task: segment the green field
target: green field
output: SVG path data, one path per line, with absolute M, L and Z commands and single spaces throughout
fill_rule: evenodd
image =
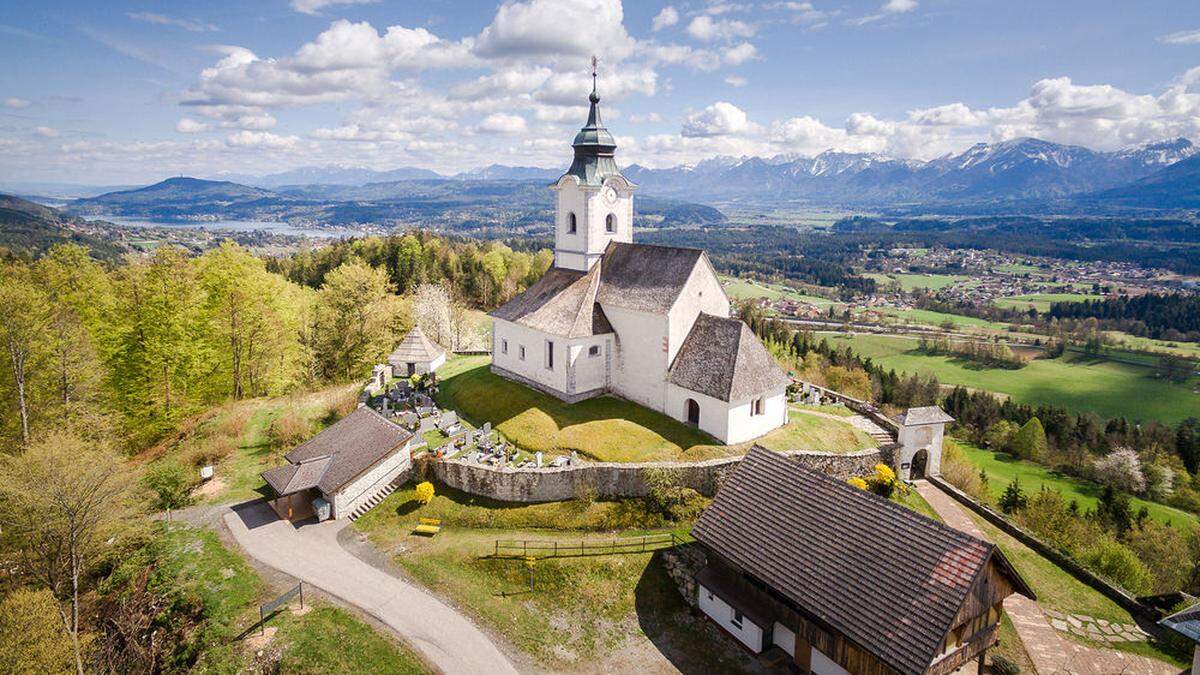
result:
M 983 319 L 922 309 L 911 309 L 903 310 L 887 307 L 881 309 L 884 313 L 898 318 L 905 322 L 936 326 L 940 326 L 948 321 L 952 323 L 956 329 L 979 328 L 995 330 L 1004 330 L 1008 329 L 1008 324 L 990 321 Z
M 1026 310 L 1032 307 L 1040 312 L 1048 312 L 1052 302 L 1077 302 L 1098 299 L 1102 299 L 1102 296 L 1074 293 L 1041 293 L 1008 297 L 996 299 L 994 303 L 997 307 Z
M 970 362 L 948 356 L 932 356 L 917 352 L 917 339 L 898 336 L 825 334 L 836 347 L 850 346 L 862 356 L 871 357 L 877 364 L 903 372 L 932 372 L 943 384 L 960 385 L 1005 394 L 1020 402 L 1062 406 L 1075 411 L 1091 411 L 1105 417 L 1119 417 L 1175 423 L 1200 413 L 1200 397 L 1187 386 L 1156 379 L 1153 369 L 1115 362 L 1090 360 L 1071 354 L 1055 359 L 1038 359 L 1017 370 L 982 368 Z
M 973 465 L 987 472 L 989 490 L 993 496 L 999 496 L 1013 479 L 1018 479 L 1026 494 L 1031 494 L 1045 487 L 1059 492 L 1068 500 L 1077 501 L 1081 509 L 1094 509 L 1103 487 L 1090 481 L 1057 473 L 1035 463 L 1016 459 L 1010 455 L 983 449 L 961 441 L 952 441 L 962 449 Z M 1152 519 L 1168 522 L 1176 526 L 1196 523 L 1200 517 L 1166 505 L 1132 497 L 1131 504 L 1135 512 L 1145 506 Z
M 874 279 L 881 286 L 886 287 L 895 282 L 899 282 L 902 290 L 908 292 L 921 288 L 932 290 L 939 290 L 960 282 L 968 281 L 970 277 L 962 275 L 928 274 L 917 274 L 899 273 L 891 274 L 869 273 L 862 276 Z
M 995 268 L 996 271 L 1011 274 L 1023 275 L 1026 274 L 1037 274 L 1041 272 L 1041 269 L 1035 265 L 1019 263 L 1012 263 L 1000 265 Z
M 439 372 L 440 380 L 439 405 L 456 411 L 476 427 L 488 421 L 507 439 L 525 451 L 563 454 L 574 451 L 593 460 L 627 462 L 663 460 L 696 460 L 744 454 L 751 443 L 727 446 L 701 431 L 655 411 L 616 397 L 603 396 L 571 404 L 500 377 L 490 372 L 488 356 L 472 356 L 452 359 Z M 759 443 L 777 450 L 851 451 L 870 445 L 869 438 L 848 424 L 818 416 L 796 414 L 792 423 L 759 439 Z
M 736 300 L 741 299 L 764 298 L 771 300 L 785 299 L 821 306 L 835 305 L 839 303 L 824 297 L 804 294 L 782 285 L 765 283 L 750 280 L 729 278 L 721 278 L 725 282 L 724 289 L 729 297 Z

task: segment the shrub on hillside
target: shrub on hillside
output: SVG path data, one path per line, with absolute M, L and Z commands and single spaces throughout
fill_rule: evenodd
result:
M 1126 492 L 1140 494 L 1146 490 L 1146 480 L 1142 471 L 1140 458 L 1135 450 L 1123 447 L 1114 450 L 1106 456 L 1095 461 L 1093 465 L 1093 470 L 1095 478 L 1098 482 Z
M 1068 503 L 1061 493 L 1047 488 L 1043 488 L 1028 498 L 1024 508 L 1019 510 L 1014 518 L 1019 525 L 1033 533 L 1049 544 L 1069 554 L 1075 554 L 1104 534 L 1101 529 L 1095 522 L 1079 517 L 1078 507 L 1074 502 Z
M 425 481 L 418 484 L 415 489 L 415 497 L 418 502 L 423 505 L 426 505 L 430 503 L 435 495 L 435 489 L 432 483 L 428 481 Z
M 1006 420 L 1001 420 L 990 426 L 984 434 L 982 440 L 984 446 L 990 449 L 997 451 L 1010 452 L 1013 439 L 1019 430 L 1019 427 L 1013 422 Z
M 1025 508 L 1028 502 L 1028 498 L 1020 487 L 1019 483 L 1019 479 L 1015 478 L 1009 484 L 998 500 L 998 505 L 1004 513 L 1009 514 L 1015 513 Z
M 1175 471 L 1171 468 L 1162 464 L 1153 463 L 1142 466 L 1146 481 L 1146 495 L 1159 502 L 1168 499 L 1174 490 L 1175 476 Z
M 233 454 L 237 447 L 237 443 L 235 439 L 225 436 L 215 436 L 208 439 L 190 452 L 185 457 L 185 463 L 190 466 L 199 467 L 217 463 Z
M 875 473 L 865 479 L 868 489 L 874 493 L 889 499 L 898 492 L 904 494 L 908 488 L 898 479 L 894 471 L 884 463 L 875 464 Z
M 1147 568 L 1152 578 L 1151 592 L 1157 594 L 1178 591 L 1186 591 L 1200 561 L 1200 529 L 1195 526 L 1183 530 L 1148 520 L 1138 527 L 1131 529 L 1124 539 L 1125 544 Z
M 290 448 L 306 440 L 310 434 L 311 428 L 309 422 L 295 410 L 289 410 L 271 422 L 268 433 L 272 447 L 278 450 Z
M 1013 437 L 1010 445 L 1012 453 L 1020 458 L 1035 461 L 1043 455 L 1047 448 L 1047 440 L 1043 426 L 1037 417 L 1032 417 L 1021 427 Z
M 1085 550 L 1079 558 L 1082 563 L 1090 569 L 1111 580 L 1135 595 L 1142 595 L 1150 592 L 1153 587 L 1153 579 L 1148 569 L 1130 549 L 1110 537 L 1101 537 Z
M 977 470 L 957 444 L 948 439 L 944 444 L 941 465 L 942 477 L 950 483 L 967 494 L 982 502 L 990 502 L 991 496 L 987 486 L 984 472 Z
M 72 643 L 64 629 L 57 601 L 49 590 L 17 589 L 4 596 L 0 602 L 0 663 L 7 664 L 4 668 L 5 672 L 46 673 L 63 673 L 76 671 L 76 665 Z M 90 643 L 92 637 L 86 634 L 85 639 Z
M 146 473 L 143 479 L 144 484 L 150 489 L 154 496 L 154 504 L 157 509 L 167 511 L 168 517 L 171 511 L 187 506 L 191 503 L 192 473 L 179 463 L 171 461 L 162 461 L 151 467 Z

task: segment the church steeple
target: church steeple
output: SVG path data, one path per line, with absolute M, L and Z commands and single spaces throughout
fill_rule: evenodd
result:
M 576 135 L 572 145 L 574 149 L 574 160 L 567 173 L 576 176 L 584 185 L 600 185 L 607 175 L 620 175 L 614 158 L 616 143 L 610 132 L 603 126 L 599 106 L 600 98 L 597 92 L 597 59 L 593 56 L 592 63 L 593 90 L 589 96 L 590 106 L 587 122 Z

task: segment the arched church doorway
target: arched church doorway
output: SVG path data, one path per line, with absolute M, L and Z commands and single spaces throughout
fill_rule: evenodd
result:
M 925 477 L 928 463 L 928 450 L 923 448 L 917 451 L 912 458 L 910 468 L 910 480 L 920 479 Z
M 686 419 L 688 424 L 698 426 L 700 419 L 700 408 L 697 401 L 689 398 L 685 403 Z

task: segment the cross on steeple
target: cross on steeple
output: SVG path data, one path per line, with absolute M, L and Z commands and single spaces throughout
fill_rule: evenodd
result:
M 597 89 L 598 61 L 598 57 L 594 55 L 591 58 L 591 65 L 592 67 L 591 74 L 593 81 L 593 87 L 591 95 L 589 98 L 594 104 L 598 100 Z

